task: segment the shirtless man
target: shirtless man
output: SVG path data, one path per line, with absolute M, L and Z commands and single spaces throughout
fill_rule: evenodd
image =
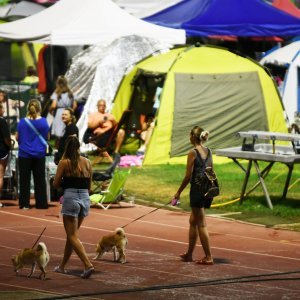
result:
M 115 125 L 116 125 L 116 121 L 113 115 L 105 112 L 106 104 L 105 100 L 100 99 L 97 104 L 98 111 L 93 113 L 89 114 L 88 119 L 88 128 L 86 133 L 84 137 L 84 142 L 87 143 L 91 142 L 95 143 L 99 147 L 103 147 L 111 134 Z

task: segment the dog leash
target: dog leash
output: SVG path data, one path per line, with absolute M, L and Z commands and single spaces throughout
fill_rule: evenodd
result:
M 153 210 L 137 218 L 131 221 L 125 225 L 124 225 L 120 228 L 124 228 L 129 225 L 146 216 L 158 210 L 159 209 L 160 209 L 172 203 L 172 200 L 167 203 L 163 205 L 158 207 L 159 208 L 156 208 Z
M 43 230 L 35 242 L 31 248 L 32 250 L 34 247 L 37 243 L 43 234 L 46 229 L 47 226 L 45 226 Z

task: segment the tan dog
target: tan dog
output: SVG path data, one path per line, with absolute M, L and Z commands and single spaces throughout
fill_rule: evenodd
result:
M 98 253 L 94 259 L 98 259 L 102 257 L 104 253 L 111 251 L 113 251 L 114 258 L 114 262 L 115 261 L 122 263 L 126 263 L 126 261 L 125 250 L 128 243 L 128 241 L 125 235 L 125 233 L 124 229 L 120 228 L 116 228 L 115 233 L 110 235 L 104 236 L 97 245 L 96 250 L 97 254 Z M 119 254 L 118 259 L 117 256 L 117 250 Z
M 41 271 L 39 278 L 43 278 L 44 280 L 46 275 L 45 268 L 49 262 L 50 257 L 45 244 L 41 242 L 37 245 L 36 249 L 24 248 L 20 253 L 13 257 L 12 256 L 12 261 L 16 275 L 18 275 L 19 270 L 23 268 L 25 264 L 26 265 L 30 265 L 32 266 L 31 271 L 28 275 L 28 277 L 31 277 L 35 270 L 36 266 L 36 264 L 38 265 Z

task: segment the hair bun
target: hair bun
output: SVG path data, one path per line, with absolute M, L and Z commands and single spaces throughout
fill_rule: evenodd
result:
M 200 135 L 200 139 L 204 141 L 207 141 L 208 139 L 209 132 L 204 130 L 205 131 L 202 131 Z

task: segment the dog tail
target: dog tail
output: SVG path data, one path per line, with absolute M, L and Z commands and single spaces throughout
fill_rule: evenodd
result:
M 119 227 L 120 228 L 116 228 L 115 233 L 116 231 L 116 234 L 124 237 L 125 236 L 125 232 L 124 229 Z

